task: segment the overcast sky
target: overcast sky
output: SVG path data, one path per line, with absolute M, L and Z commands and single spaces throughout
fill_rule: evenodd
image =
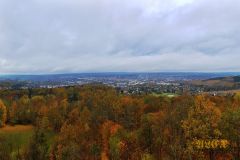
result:
M 56 73 L 79 72 L 94 72 L 135 71 L 139 72 L 144 71 L 156 72 L 163 71 L 240 71 L 240 0 L 0 0 L 0 73 Z

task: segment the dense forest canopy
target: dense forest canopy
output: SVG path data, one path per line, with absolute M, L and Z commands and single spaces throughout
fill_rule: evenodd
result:
M 223 159 L 240 159 L 240 94 L 226 96 L 192 95 L 186 93 L 180 96 L 170 98 L 165 96 L 157 97 L 152 95 L 130 96 L 119 93 L 113 88 L 100 85 L 87 85 L 83 86 L 49 89 L 5 90 L 0 90 L 0 126 L 11 125 L 34 125 L 34 131 L 27 146 L 20 148 L 17 153 L 13 153 L 11 147 L 0 134 L 0 160 L 6 160 L 10 159 L 27 160 L 99 160 L 166 160 Z

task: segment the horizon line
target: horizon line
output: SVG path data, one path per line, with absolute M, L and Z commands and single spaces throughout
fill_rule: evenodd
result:
M 152 73 L 213 73 L 211 74 L 218 73 L 233 73 L 240 74 L 240 71 L 97 71 L 93 72 L 66 72 L 58 73 L 60 72 L 50 73 L 38 73 L 40 74 L 32 73 L 0 73 L 0 76 L 33 76 L 50 75 L 62 75 L 79 74 L 129 74 Z

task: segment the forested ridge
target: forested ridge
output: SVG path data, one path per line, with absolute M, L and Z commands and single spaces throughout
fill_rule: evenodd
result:
M 124 95 L 118 92 L 113 88 L 100 85 L 86 85 L 84 86 L 49 89 L 6 90 L 0 91 L 0 126 L 4 127 L 7 125 L 34 125 L 34 131 L 28 144 L 19 149 L 17 153 L 13 155 L 11 147 L 4 138 L 0 136 L 0 160 L 7 160 L 12 159 L 25 160 L 111 160 L 221 160 L 240 159 L 240 94 L 229 95 L 225 96 L 197 95 L 191 95 L 187 93 L 176 97 L 168 97 L 164 96 L 158 97 L 151 95 Z

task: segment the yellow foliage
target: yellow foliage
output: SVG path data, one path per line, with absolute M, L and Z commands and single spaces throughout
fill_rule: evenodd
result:
M 5 125 L 5 124 L 7 117 L 7 112 L 6 107 L 2 101 L 1 99 L 0 101 L 0 127 L 4 127 Z
M 225 149 L 229 147 L 230 146 L 230 142 L 227 140 L 223 139 L 217 140 L 219 139 L 207 140 L 202 140 L 196 139 L 198 140 L 194 140 L 192 143 L 195 148 L 200 149 L 219 149 L 217 148 Z

